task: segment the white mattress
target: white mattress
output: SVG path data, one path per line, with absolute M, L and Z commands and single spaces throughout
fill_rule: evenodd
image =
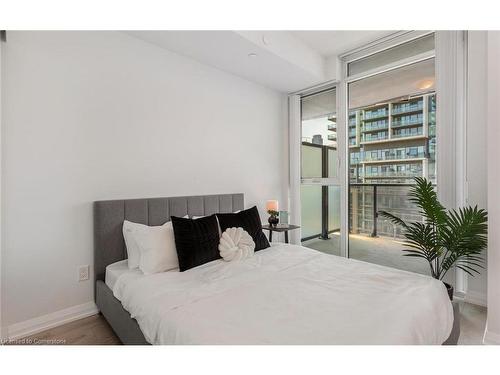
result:
M 143 273 L 136 269 L 134 270 L 129 270 L 128 265 L 128 260 L 121 260 L 123 261 L 116 262 L 111 264 L 106 267 L 105 276 L 105 283 L 112 291 L 116 283 L 116 282 L 120 276 L 127 273 L 130 274 L 134 274 L 139 276 Z
M 137 321 L 147 341 L 153 344 L 442 344 L 452 331 L 453 311 L 444 284 L 429 277 L 358 261 L 325 254 L 299 246 L 281 244 L 255 253 L 254 257 L 238 262 L 214 261 L 184 272 L 168 272 L 145 276 L 125 272 L 120 275 L 113 288 L 114 294 Z

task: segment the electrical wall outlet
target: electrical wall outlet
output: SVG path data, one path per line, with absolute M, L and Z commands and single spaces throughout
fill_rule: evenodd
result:
M 89 279 L 89 265 L 83 265 L 78 267 L 78 281 L 84 281 Z

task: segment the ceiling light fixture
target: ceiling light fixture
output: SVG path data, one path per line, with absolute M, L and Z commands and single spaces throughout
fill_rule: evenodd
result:
M 428 80 L 423 80 L 419 82 L 418 81 L 417 88 L 421 90 L 425 90 L 430 88 L 434 86 L 434 80 L 430 79 L 426 79 Z
M 248 56 L 250 58 L 256 58 L 257 56 L 257 54 L 255 53 L 249 53 Z

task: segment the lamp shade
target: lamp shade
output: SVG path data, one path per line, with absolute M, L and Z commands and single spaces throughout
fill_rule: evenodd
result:
M 266 210 L 269 211 L 278 211 L 279 207 L 278 205 L 278 201 L 276 200 L 268 200 L 266 203 Z

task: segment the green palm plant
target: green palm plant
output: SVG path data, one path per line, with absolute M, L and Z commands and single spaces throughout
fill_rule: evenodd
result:
M 487 246 L 487 211 L 473 207 L 467 207 L 458 209 L 446 210 L 439 201 L 431 183 L 424 178 L 417 177 L 413 186 L 408 194 L 409 200 L 419 208 L 419 212 L 424 218 L 423 222 L 405 222 L 400 218 L 386 211 L 379 211 L 380 215 L 388 219 L 393 223 L 403 228 L 404 241 L 406 256 L 421 258 L 425 259 L 429 264 L 432 277 L 442 280 L 450 269 L 455 266 L 472 276 L 480 273 L 480 269 L 484 268 L 481 253 Z

